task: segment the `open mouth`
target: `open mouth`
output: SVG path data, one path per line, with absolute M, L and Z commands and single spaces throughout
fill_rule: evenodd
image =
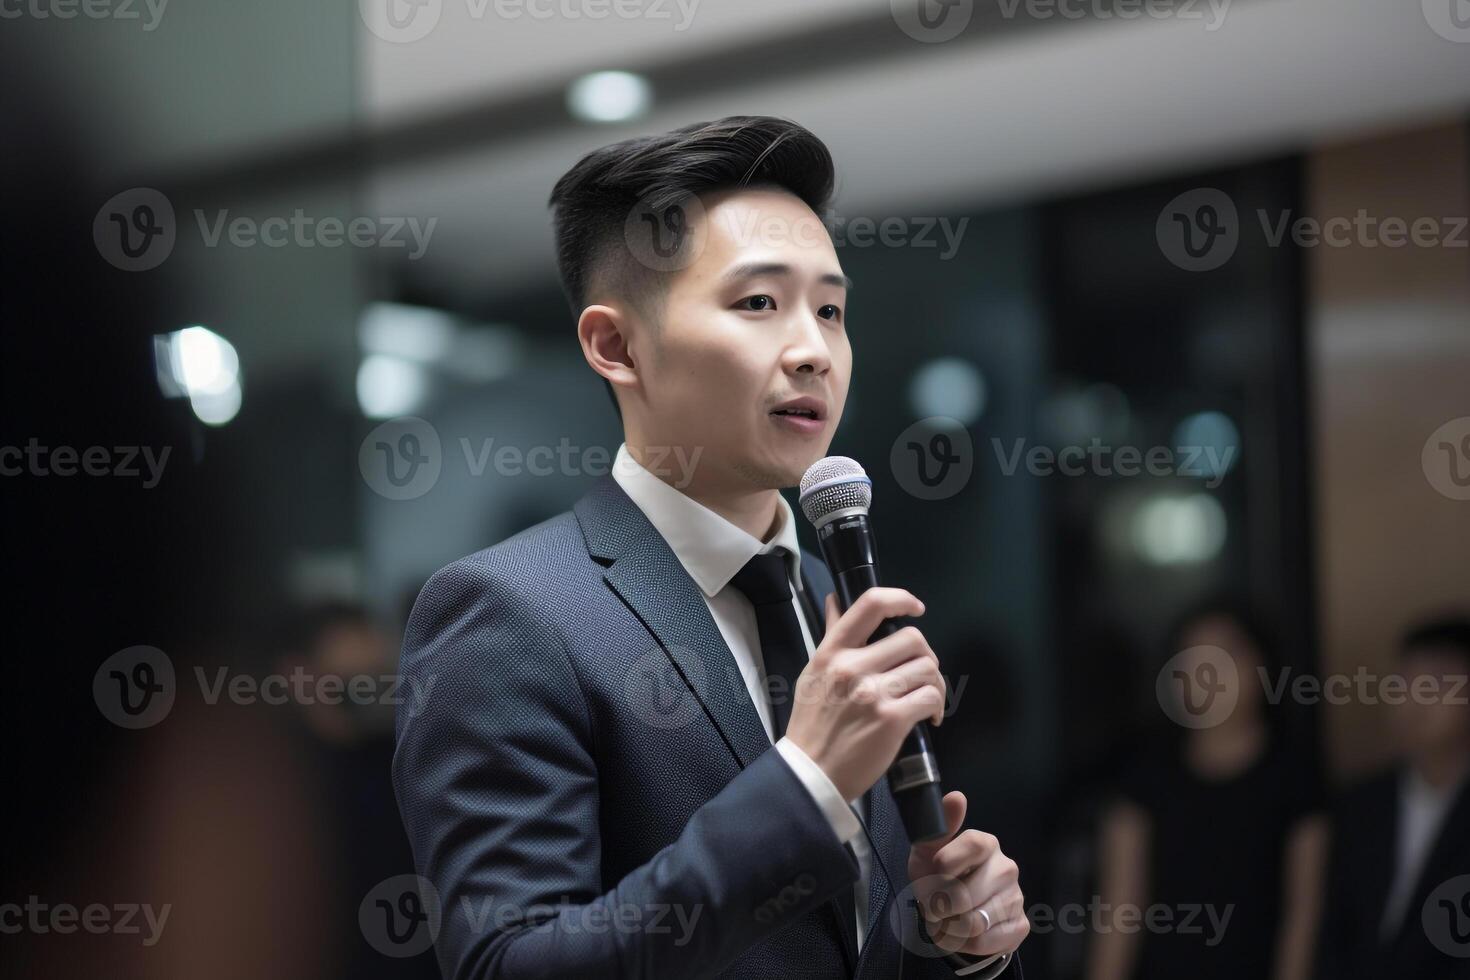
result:
M 818 418 L 817 414 L 813 409 L 779 409 L 770 414 L 777 415 L 784 415 L 802 417 L 814 420 Z

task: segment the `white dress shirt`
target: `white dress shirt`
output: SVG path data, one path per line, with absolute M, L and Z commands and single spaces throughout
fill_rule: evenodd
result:
M 663 538 L 700 589 L 714 621 L 733 656 L 768 737 L 819 806 L 840 842 L 850 845 L 858 861 L 861 876 L 855 884 L 856 932 L 860 949 L 865 938 L 871 857 L 868 840 L 854 806 L 859 801 L 844 801 L 834 784 L 803 750 L 785 736 L 775 741 L 771 710 L 767 695 L 754 605 L 729 582 L 755 554 L 786 548 L 793 605 L 809 658 L 816 649 L 797 595 L 801 588 L 800 553 L 793 512 L 784 498 L 778 495 L 778 529 L 764 543 L 647 470 L 634 459 L 623 442 L 617 452 L 611 474 Z
M 1460 782 L 1437 789 L 1423 779 L 1413 767 L 1407 767 L 1400 779 L 1394 875 L 1380 928 L 1380 935 L 1386 941 L 1391 940 L 1398 932 L 1431 851 L 1438 839 L 1443 822 L 1452 803 L 1458 797 Z

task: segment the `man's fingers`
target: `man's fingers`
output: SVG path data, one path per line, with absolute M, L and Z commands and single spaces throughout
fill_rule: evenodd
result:
M 937 671 L 939 664 L 938 658 L 919 629 L 909 625 L 860 649 L 854 651 L 854 655 L 847 662 L 853 671 L 859 674 L 881 674 L 911 660 L 925 660 L 931 662 Z
M 866 590 L 826 631 L 827 638 L 841 648 L 858 648 L 866 646 L 869 638 L 884 619 L 905 616 L 921 616 L 924 611 L 923 603 L 906 590 L 881 586 Z
M 977 869 L 970 876 L 955 882 L 936 893 L 931 903 L 931 913 L 926 915 L 926 929 L 936 944 L 948 950 L 980 955 L 1011 951 L 1022 942 L 1031 929 L 1024 910 L 1024 899 L 1018 886 L 1012 885 L 978 905 L 973 903 L 973 896 L 986 887 L 982 880 L 984 869 Z
M 1014 951 L 1029 934 L 1030 924 L 1023 914 L 1003 919 L 997 918 L 1000 913 L 985 907 L 991 918 L 988 929 L 979 909 L 974 909 L 963 915 L 951 917 L 928 929 L 936 946 L 949 951 L 981 956 Z
M 869 673 L 860 669 L 856 671 L 860 678 L 854 691 L 855 697 L 873 699 L 880 697 L 897 698 L 926 685 L 938 688 L 942 695 L 945 682 L 935 663 L 927 658 L 914 658 L 883 672 Z
M 930 717 L 937 711 L 942 711 L 944 694 L 941 687 L 934 684 L 925 684 L 893 700 L 900 717 L 909 728 Z

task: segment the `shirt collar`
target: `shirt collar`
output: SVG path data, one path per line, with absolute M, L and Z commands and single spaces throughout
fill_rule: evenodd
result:
M 793 582 L 800 584 L 800 551 L 792 509 L 784 497 L 778 493 L 778 528 L 769 541 L 763 542 L 645 469 L 632 455 L 624 442 L 618 448 L 612 471 L 613 477 L 666 541 L 679 561 L 705 594 L 713 598 L 753 556 L 780 548 L 787 549 L 788 573 Z
M 1436 788 L 1429 784 L 1414 767 L 1409 766 L 1405 767 L 1403 788 L 1405 800 L 1411 805 L 1436 811 L 1447 810 L 1451 802 L 1455 800 L 1470 778 L 1470 774 L 1465 774 L 1457 781 L 1444 787 Z

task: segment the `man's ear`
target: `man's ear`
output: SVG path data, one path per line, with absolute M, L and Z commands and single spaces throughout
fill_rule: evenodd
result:
M 605 305 L 591 305 L 583 309 L 577 324 L 578 337 L 587 363 L 600 375 L 616 386 L 635 387 L 639 384 L 638 368 L 632 357 L 629 318 L 618 308 Z

